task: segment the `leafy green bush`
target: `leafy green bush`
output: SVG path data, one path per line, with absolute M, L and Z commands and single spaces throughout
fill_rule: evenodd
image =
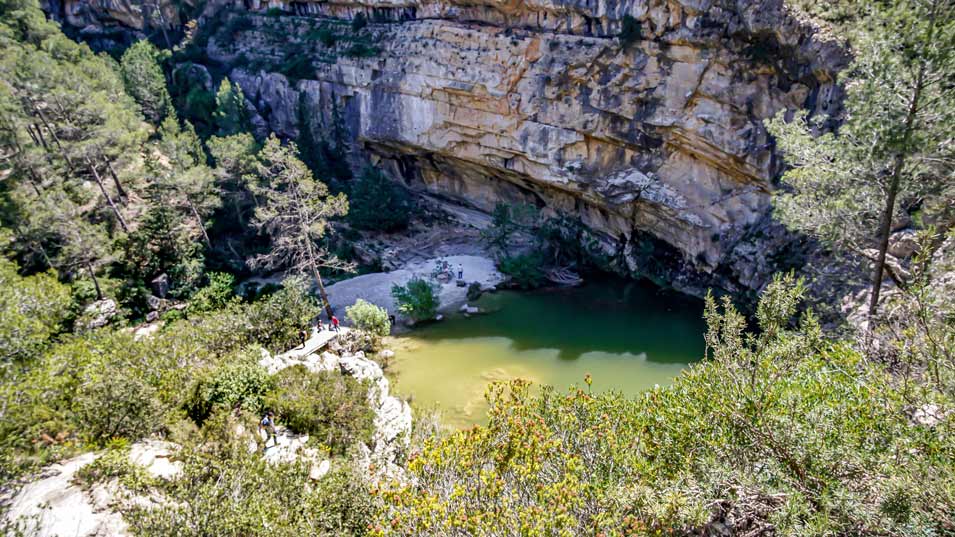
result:
M 349 193 L 349 209 L 348 220 L 354 226 L 360 229 L 384 231 L 393 231 L 406 228 L 410 220 L 413 209 L 413 203 L 407 191 L 389 179 L 379 170 L 375 168 L 369 168 L 361 176 L 354 180 Z
M 539 287 L 545 282 L 545 276 L 542 267 L 544 262 L 543 257 L 538 251 L 519 255 L 503 257 L 498 263 L 498 269 L 502 273 L 510 277 L 512 284 L 521 289 L 531 289 Z
M 73 416 L 83 436 L 95 443 L 100 444 L 114 438 L 125 438 L 136 440 L 160 428 L 164 420 L 164 412 L 157 398 L 157 390 L 149 384 L 134 371 L 111 369 L 113 370 L 90 371 L 90 376 L 81 387 L 73 402 Z
M 415 276 L 406 285 L 402 286 L 396 284 L 392 286 L 391 293 L 396 302 L 399 311 L 416 322 L 434 319 L 440 304 L 440 298 L 434 285 L 428 281 Z
M 195 382 L 191 397 L 186 404 L 186 411 L 196 423 L 201 424 L 209 417 L 216 408 L 224 408 L 229 409 L 238 408 L 257 413 L 262 407 L 265 396 L 273 384 L 266 370 L 259 365 L 253 353 L 238 356 L 234 361 L 228 362 L 205 374 Z
M 618 37 L 626 48 L 642 38 L 642 27 L 640 21 L 629 15 L 625 15 L 622 20 L 620 33 Z
M 208 273 L 209 284 L 198 290 L 191 298 L 187 307 L 187 314 L 192 315 L 200 313 L 219 310 L 227 306 L 235 300 L 235 295 L 233 290 L 235 285 L 235 280 L 233 275 L 226 273 Z
M 275 375 L 275 387 L 266 400 L 266 405 L 277 414 L 279 419 L 295 432 L 308 434 L 323 443 L 334 453 L 343 454 L 358 441 L 368 442 L 373 428 L 374 414 L 368 404 L 368 387 L 351 377 L 335 372 L 311 373 L 303 366 L 298 365 L 284 369 Z
M 346 308 L 346 315 L 353 322 L 354 326 L 360 330 L 382 337 L 389 335 L 391 328 L 388 312 L 383 308 L 359 298 L 353 305 Z
M 17 265 L 0 257 L 0 364 L 4 365 L 33 358 L 47 346 L 52 338 L 62 330 L 71 313 L 72 298 L 69 287 L 58 282 L 56 276 L 51 273 L 43 273 L 28 277 L 22 277 L 17 274 Z
M 480 298 L 482 294 L 482 285 L 478 282 L 473 282 L 468 286 L 466 296 L 468 301 L 474 301 Z
M 309 466 L 302 462 L 291 464 L 269 464 L 259 454 L 240 449 L 208 453 L 198 449 L 188 449 L 183 455 L 184 463 L 183 477 L 169 484 L 161 484 L 160 492 L 169 500 L 156 505 L 127 502 L 121 510 L 133 533 L 141 537 L 165 537 L 173 534 L 181 537 L 226 536 L 263 537 L 290 537 L 306 535 L 341 536 L 366 534 L 377 510 L 374 497 L 370 494 L 364 478 L 353 470 L 350 464 L 335 464 L 331 472 L 318 481 L 309 480 Z

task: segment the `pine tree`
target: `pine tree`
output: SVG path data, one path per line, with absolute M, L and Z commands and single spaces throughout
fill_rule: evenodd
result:
M 855 58 L 846 75 L 846 118 L 838 132 L 813 137 L 812 130 L 822 128 L 821 121 L 806 121 L 804 115 L 787 124 L 780 115 L 768 125 L 792 168 L 783 179 L 793 190 L 777 197 L 777 210 L 784 222 L 819 237 L 838 249 L 873 260 L 869 316 L 877 314 L 892 221 L 926 197 L 934 195 L 955 175 L 955 165 L 951 156 L 951 127 L 955 118 L 955 13 L 948 0 L 905 0 L 886 6 L 872 6 L 873 13 L 856 39 Z
M 167 114 L 171 107 L 171 98 L 166 85 L 166 80 L 160 65 L 163 54 L 147 40 L 140 40 L 127 49 L 120 61 L 122 77 L 127 93 L 133 97 L 140 106 L 145 117 L 154 124 L 159 124 Z
M 221 136 L 229 136 L 243 132 L 248 131 L 249 127 L 247 114 L 245 108 L 245 98 L 240 87 L 231 83 L 228 78 L 223 78 L 216 95 L 216 108 L 213 114 L 213 118 L 218 131 L 217 134 Z
M 172 206 L 178 208 L 194 221 L 206 246 L 211 248 L 212 244 L 206 228 L 206 221 L 221 204 L 220 191 L 212 171 L 205 163 L 205 155 L 199 139 L 190 123 L 185 122 L 184 127 L 180 128 L 176 115 L 170 115 L 163 123 L 160 129 L 161 138 L 160 143 L 161 152 L 166 158 L 169 165 L 157 165 L 153 166 L 157 173 L 157 185 L 165 195 L 165 201 Z
M 272 238 L 271 250 L 252 259 L 250 265 L 270 269 L 289 266 L 293 271 L 310 275 L 317 286 L 329 318 L 333 313 L 319 270 L 325 268 L 352 270 L 351 264 L 343 262 L 326 250 L 319 241 L 328 233 L 328 219 L 346 215 L 348 210 L 347 200 L 343 194 L 331 196 L 326 185 L 314 179 L 310 170 L 296 155 L 297 149 L 293 143 L 285 146 L 272 134 L 260 152 L 257 173 L 261 180 L 255 188 L 259 203 L 251 224 Z

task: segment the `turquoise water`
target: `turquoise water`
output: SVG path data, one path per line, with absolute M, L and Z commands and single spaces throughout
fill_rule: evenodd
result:
M 686 366 L 704 355 L 702 301 L 645 283 L 609 280 L 577 287 L 524 292 L 504 291 L 485 295 L 475 304 L 488 313 L 467 318 L 459 315 L 417 329 L 395 341 L 396 356 L 391 368 L 395 375 L 397 393 L 412 396 L 417 404 L 440 407 L 449 423 L 460 426 L 482 422 L 487 408 L 483 397 L 486 386 L 492 381 L 519 378 L 564 389 L 573 384 L 582 385 L 585 374 L 591 374 L 595 391 L 614 390 L 632 396 L 656 384 L 668 384 Z

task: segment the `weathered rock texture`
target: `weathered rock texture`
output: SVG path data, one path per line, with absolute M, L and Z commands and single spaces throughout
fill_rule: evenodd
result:
M 838 108 L 841 95 L 834 76 L 847 59 L 843 49 L 813 26 L 789 13 L 780 0 L 524 0 L 506 3 L 483 0 L 344 0 L 333 2 L 252 1 L 231 6 L 227 2 L 207 5 L 200 27 L 206 34 L 199 42 L 211 60 L 225 66 L 259 112 L 260 127 L 294 139 L 307 128 L 315 138 L 330 138 L 340 125 L 356 162 L 368 156 L 408 183 L 487 212 L 499 201 L 525 201 L 584 222 L 623 271 L 644 272 L 647 248 L 666 245 L 680 272 L 715 275 L 731 291 L 762 286 L 769 245 L 749 240 L 768 212 L 771 184 L 780 164 L 761 121 L 783 110 L 828 114 Z M 639 36 L 628 45 L 617 38 L 626 16 L 639 23 Z M 354 19 L 360 12 L 372 23 L 360 31 L 327 17 Z

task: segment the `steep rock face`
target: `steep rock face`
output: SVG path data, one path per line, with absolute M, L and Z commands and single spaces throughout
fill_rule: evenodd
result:
M 502 3 L 485 0 L 342 0 L 334 2 L 253 1 L 231 5 L 230 1 L 208 4 L 199 26 L 210 38 L 201 42 L 210 60 L 227 67 L 261 115 L 259 125 L 291 139 L 308 129 L 316 139 L 343 129 L 356 164 L 370 157 L 400 180 L 486 212 L 500 201 L 534 202 L 548 214 L 578 218 L 594 235 L 622 272 L 646 272 L 647 252 L 666 250 L 672 273 L 693 274 L 680 285 L 693 293 L 715 283 L 732 292 L 760 288 L 775 265 L 770 251 L 784 241 L 766 238 L 770 191 L 780 163 L 761 121 L 781 111 L 807 110 L 814 114 L 836 114 L 841 95 L 834 76 L 846 61 L 845 52 L 816 28 L 790 14 L 779 0 L 522 0 Z M 617 38 L 626 17 L 639 26 L 639 36 L 627 45 Z M 359 32 L 332 18 L 353 19 L 360 13 L 372 22 Z
M 372 25 L 368 35 L 381 51 L 371 57 L 349 57 L 341 44 L 329 46 L 315 39 L 314 17 L 256 17 L 251 28 L 229 35 L 217 34 L 208 44 L 211 58 L 228 63 L 245 60 L 278 66 L 293 54 L 311 58 L 304 80 L 291 81 L 282 74 L 238 67 L 232 74 L 275 131 L 287 137 L 298 137 L 305 116 L 315 136 L 328 135 L 336 108 L 357 147 L 381 160 L 395 175 L 437 193 L 487 211 L 500 201 L 529 201 L 552 213 L 578 217 L 629 270 L 640 271 L 638 251 L 648 234 L 677 249 L 687 270 L 706 273 L 722 265 L 731 269 L 724 286 L 760 287 L 766 275 L 752 274 L 751 266 L 732 268 L 737 257 L 760 256 L 760 247 L 739 242 L 751 226 L 764 220 L 778 163 L 761 121 L 783 110 L 807 109 L 816 114 L 834 111 L 841 95 L 833 80 L 845 57 L 842 49 L 787 13 L 779 1 L 611 2 L 524 2 L 475 4 L 399 2 L 268 4 L 304 14 L 352 17 L 360 10 L 379 20 L 398 21 Z M 627 46 L 609 35 L 617 33 L 624 14 L 640 22 L 642 38 Z
M 182 24 L 181 9 L 189 9 L 193 2 L 174 2 L 170 0 L 41 0 L 42 7 L 51 17 L 59 22 L 68 34 L 80 37 L 88 42 L 95 50 L 108 50 L 118 47 L 122 48 L 139 39 L 162 34 L 171 44 L 175 44 Z

